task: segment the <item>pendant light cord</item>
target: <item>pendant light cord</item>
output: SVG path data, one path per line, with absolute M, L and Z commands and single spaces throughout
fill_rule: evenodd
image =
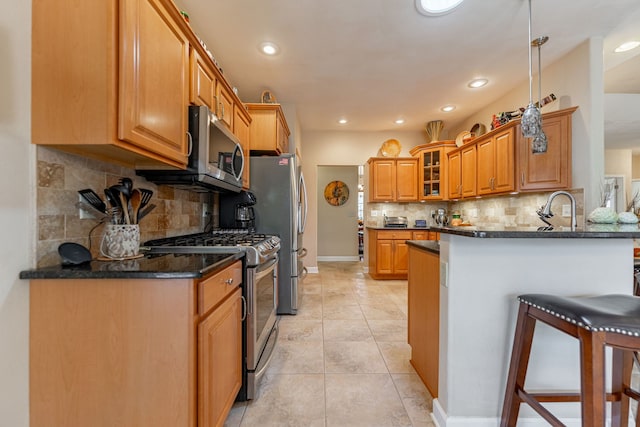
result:
M 531 5 L 531 0 L 528 0 L 529 13 L 528 30 L 528 41 L 529 63 L 529 103 L 532 104 L 532 54 L 531 41 L 532 35 L 531 22 L 532 18 Z

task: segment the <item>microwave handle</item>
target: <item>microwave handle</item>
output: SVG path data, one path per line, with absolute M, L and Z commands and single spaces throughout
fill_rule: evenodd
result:
M 188 148 L 187 157 L 189 157 L 192 155 L 193 147 L 193 140 L 192 136 L 190 132 L 186 132 L 188 141 Z
M 240 144 L 236 143 L 236 148 L 232 157 L 231 165 L 233 171 L 233 175 L 239 177 L 236 179 L 242 180 L 242 177 L 245 165 L 245 159 L 242 147 Z M 235 162 L 234 159 L 236 155 L 238 152 L 242 159 L 241 166 L 239 173 L 237 175 L 234 166 Z

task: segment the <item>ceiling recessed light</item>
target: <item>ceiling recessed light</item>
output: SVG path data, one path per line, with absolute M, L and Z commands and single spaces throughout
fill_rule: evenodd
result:
M 488 80 L 483 78 L 479 78 L 473 80 L 468 83 L 468 87 L 473 88 L 479 88 L 485 86 L 488 82 Z
M 450 112 L 454 110 L 455 110 L 456 107 L 452 105 L 446 105 L 442 107 L 441 106 L 441 111 L 446 112 Z
M 260 51 L 267 55 L 273 55 L 277 54 L 279 50 L 278 46 L 271 42 L 263 42 L 265 43 L 260 44 Z
M 614 50 L 615 53 L 619 53 L 628 51 L 636 48 L 640 45 L 640 41 L 630 41 L 623 43 L 616 48 Z
M 464 0 L 416 0 L 416 7 L 419 13 L 428 16 L 438 16 L 443 15 L 449 13 L 459 5 Z
M 395 122 L 396 124 L 401 125 L 399 124 L 404 124 L 405 120 L 403 119 L 396 119 Z
M 342 125 L 347 123 L 348 121 L 347 119 L 341 118 L 343 119 L 339 119 L 338 122 L 339 124 L 343 124 Z

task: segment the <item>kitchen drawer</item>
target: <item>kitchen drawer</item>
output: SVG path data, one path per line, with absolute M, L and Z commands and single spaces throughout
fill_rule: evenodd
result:
M 240 260 L 219 272 L 204 280 L 198 284 L 198 314 L 202 315 L 214 307 L 224 299 L 226 295 L 233 291 L 236 287 L 240 285 L 242 281 L 242 263 Z
M 429 232 L 429 231 L 424 230 L 426 231 L 413 231 L 412 234 L 412 239 L 415 240 L 428 240 Z
M 412 231 L 390 230 L 386 230 L 382 231 L 377 231 L 377 239 L 391 239 L 408 240 L 412 240 Z

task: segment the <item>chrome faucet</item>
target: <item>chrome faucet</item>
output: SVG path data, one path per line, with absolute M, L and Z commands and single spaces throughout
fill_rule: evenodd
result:
M 556 196 L 561 195 L 565 195 L 570 199 L 571 205 L 571 231 L 575 231 L 577 227 L 576 210 L 576 202 L 574 197 L 571 193 L 564 191 L 556 191 L 549 195 L 548 199 L 545 205 L 540 208 L 536 211 L 541 220 L 549 226 L 553 226 L 547 220 L 555 215 L 551 212 L 551 206 L 552 202 Z

